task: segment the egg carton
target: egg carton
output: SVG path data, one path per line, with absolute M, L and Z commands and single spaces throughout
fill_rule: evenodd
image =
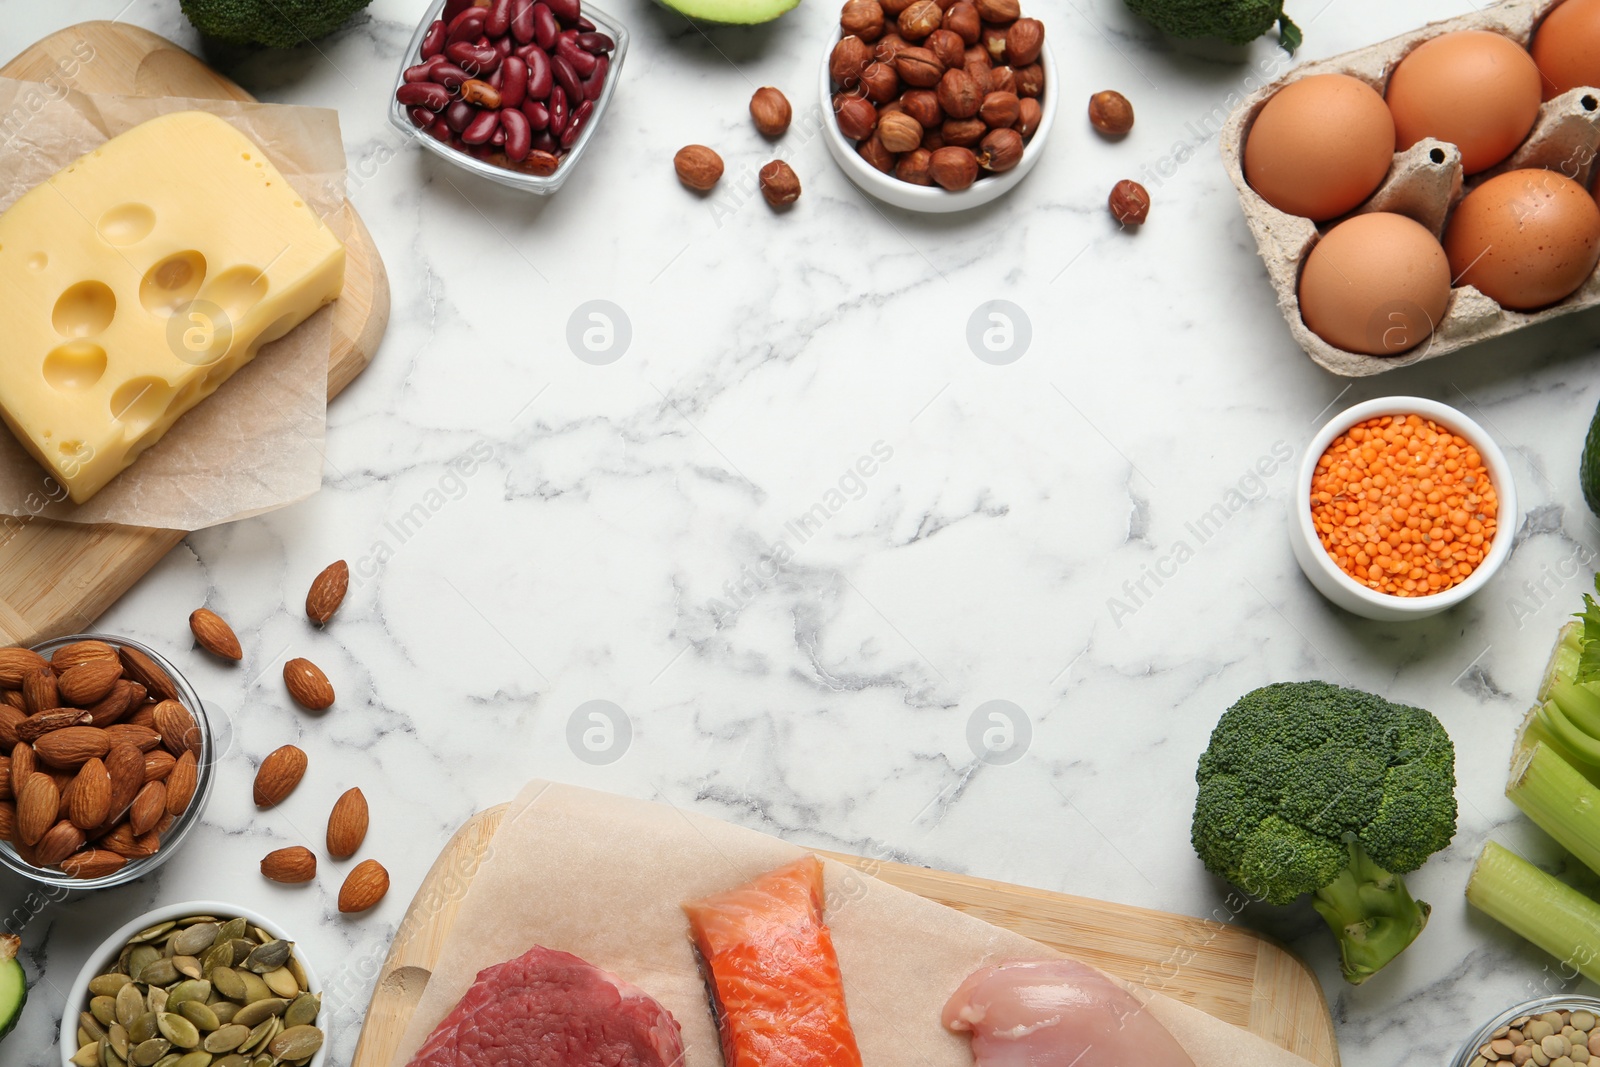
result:
M 1600 268 L 1566 300 L 1532 313 L 1507 310 L 1472 286 L 1454 287 L 1444 315 L 1428 342 L 1392 358 L 1353 353 L 1331 345 L 1307 328 L 1301 314 L 1297 292 L 1301 268 L 1320 235 L 1317 223 L 1272 207 L 1249 186 L 1243 174 L 1243 144 L 1258 113 L 1279 88 L 1313 74 L 1343 73 L 1361 79 L 1383 96 L 1390 73 L 1403 57 L 1423 42 L 1449 32 L 1478 29 L 1499 32 L 1527 48 L 1538 24 L 1561 0 L 1506 0 L 1469 15 L 1432 23 L 1417 30 L 1359 50 L 1301 66 L 1251 95 L 1232 112 L 1220 136 L 1221 152 L 1292 336 L 1314 361 L 1332 373 L 1347 377 L 1371 376 L 1454 352 L 1463 347 L 1600 304 Z M 1454 145 L 1429 138 L 1396 155 L 1389 173 L 1375 194 L 1351 214 L 1383 210 L 1409 216 L 1441 237 L 1450 212 L 1470 188 L 1499 173 L 1520 168 L 1556 169 L 1588 188 L 1600 145 L 1600 88 L 1576 89 L 1544 103 L 1532 133 L 1508 160 L 1464 182 L 1460 152 Z

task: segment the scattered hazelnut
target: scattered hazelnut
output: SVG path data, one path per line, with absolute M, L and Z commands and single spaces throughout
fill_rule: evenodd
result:
M 944 72 L 939 83 L 937 91 L 938 102 L 947 115 L 955 119 L 968 119 L 976 115 L 983 99 L 973 78 L 963 69 L 951 69 Z
M 1150 207 L 1150 200 L 1147 190 L 1140 184 L 1130 180 L 1122 180 L 1115 185 L 1109 197 L 1108 206 L 1113 216 L 1125 227 L 1131 225 L 1141 225 L 1147 220 Z
M 976 156 L 979 166 L 988 171 L 998 173 L 1010 170 L 1020 162 L 1025 148 L 1022 136 L 1012 128 L 990 130 L 983 138 Z
M 895 167 L 894 174 L 900 180 L 913 184 L 927 186 L 932 184 L 931 169 L 932 152 L 920 147 L 902 155 Z
M 1020 18 L 1020 8 L 1018 0 L 975 0 L 975 6 L 979 14 L 984 21 L 994 23 L 1008 23 Z
M 898 15 L 898 26 L 900 34 L 910 41 L 921 41 L 942 25 L 943 11 L 935 0 L 917 0 Z
M 926 129 L 940 126 L 945 116 L 934 91 L 923 89 L 908 91 L 901 98 L 901 102 L 906 112 Z
M 970 187 L 977 178 L 979 169 L 975 154 L 967 147 L 946 146 L 933 152 L 930 161 L 930 174 L 934 182 L 949 191 L 959 191 Z
M 946 145 L 969 147 L 978 143 L 987 131 L 988 127 L 981 119 L 975 117 L 967 119 L 947 119 L 939 130 Z
M 1020 118 L 1020 99 L 1013 92 L 991 92 L 984 97 L 979 109 L 979 117 L 992 129 L 1010 128 L 1016 126 Z
M 1015 70 L 1009 66 L 1003 65 L 993 67 L 990 72 L 990 80 L 991 92 L 1009 92 L 1020 96 L 1022 95 L 1018 90 Z
M 965 64 L 965 46 L 960 37 L 951 30 L 937 29 L 928 35 L 923 45 L 933 53 L 946 68 L 962 68 Z
M 792 119 L 792 106 L 783 93 L 774 87 L 762 87 L 753 94 L 749 106 L 754 123 L 761 134 L 770 138 L 781 137 L 788 129 Z
M 799 198 L 801 190 L 799 179 L 791 167 L 785 161 L 775 160 L 762 167 L 759 173 L 759 182 L 761 191 L 768 204 L 775 210 L 786 208 Z
M 834 48 L 830 55 L 829 66 L 830 75 L 834 83 L 847 90 L 855 88 L 862 72 L 873 59 L 873 50 L 858 37 L 852 35 L 843 37 Z
M 845 137 L 853 141 L 860 141 L 870 136 L 876 127 L 878 116 L 876 108 L 866 99 L 850 94 L 839 94 L 834 99 L 834 107 L 840 131 Z
M 674 165 L 680 181 L 691 189 L 703 192 L 712 189 L 720 179 L 724 171 L 723 160 L 714 150 L 702 145 L 688 145 L 678 151 L 674 158 Z
M 1019 18 L 1006 30 L 1004 57 L 1007 63 L 1015 67 L 1025 67 L 1037 61 L 1043 48 L 1044 38 L 1044 24 L 1037 19 Z
M 877 61 L 888 64 L 892 64 L 896 56 L 902 51 L 912 45 L 896 32 L 889 32 L 877 41 L 874 51 L 874 57 Z
M 1092 94 L 1089 103 L 1089 119 L 1094 128 L 1107 136 L 1119 137 L 1127 133 L 1134 126 L 1134 113 L 1130 102 L 1121 94 L 1115 91 L 1108 90 Z
M 879 0 L 881 6 L 889 18 L 897 18 L 899 14 L 913 2 L 913 0 Z
M 840 20 L 841 27 L 845 35 L 855 35 L 865 42 L 873 42 L 883 35 L 885 27 L 885 13 L 878 0 L 847 0 L 843 7 Z
M 932 51 L 919 47 L 910 47 L 900 52 L 896 57 L 894 63 L 897 72 L 903 81 L 912 86 L 920 88 L 930 88 L 938 84 L 944 72 L 943 65 Z
M 975 6 L 967 0 L 958 0 L 943 12 L 942 28 L 956 33 L 962 40 L 965 46 L 977 45 L 981 34 L 981 20 Z
M 883 173 L 890 173 L 895 165 L 895 156 L 883 144 L 879 137 L 875 135 L 861 142 L 858 148 L 858 154 L 871 166 Z
M 992 68 L 994 65 L 992 55 L 980 44 L 968 45 L 964 53 L 963 66 L 970 68 L 975 65 L 980 64 L 987 68 Z
M 871 64 L 863 71 L 860 79 L 862 88 L 868 99 L 877 104 L 885 104 L 893 100 L 900 89 L 900 79 L 891 64 L 879 61 Z
M 1038 62 L 1019 68 L 1014 68 L 1016 72 L 1016 91 L 1019 96 L 1030 97 L 1038 97 L 1043 94 L 1045 81 L 1043 67 Z
M 972 79 L 981 99 L 983 97 L 994 91 L 992 72 L 992 67 L 985 63 L 973 63 L 964 68 L 965 72 Z
M 878 126 L 877 135 L 884 148 L 894 154 L 909 152 L 919 147 L 924 133 L 923 127 L 911 116 L 903 112 L 891 112 L 880 116 Z
M 981 29 L 980 45 L 985 48 L 994 62 L 998 63 L 1003 60 L 1005 48 L 1005 28 L 985 25 Z
M 1036 98 L 1024 98 L 1019 101 L 1019 116 L 1015 126 L 1018 132 L 1025 138 L 1031 137 L 1037 130 L 1042 120 L 1042 107 Z

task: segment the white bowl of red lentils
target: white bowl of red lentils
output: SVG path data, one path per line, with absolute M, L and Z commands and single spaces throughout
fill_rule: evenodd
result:
M 1291 540 L 1297 561 L 1312 584 L 1335 605 L 1367 619 L 1394 621 L 1432 616 L 1461 602 L 1488 582 L 1510 553 L 1517 511 L 1512 476 L 1503 451 L 1479 424 L 1450 406 L 1418 397 L 1385 397 L 1353 406 L 1329 421 L 1311 441 L 1302 462 L 1291 523 Z

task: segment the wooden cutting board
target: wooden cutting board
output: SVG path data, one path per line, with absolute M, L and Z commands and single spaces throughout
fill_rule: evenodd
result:
M 1140 982 L 1252 1032 L 1322 1067 L 1340 1067 L 1331 1017 L 1319 982 L 1301 961 L 1284 948 L 1242 927 L 903 865 L 829 853 L 823 853 L 895 885 L 1059 949 L 1129 981 Z M 394 1054 L 449 936 L 472 876 L 479 868 L 509 805 L 500 805 L 473 817 L 453 836 L 423 882 L 401 923 L 375 987 L 352 1067 L 399 1067 Z
M 0 523 L 0 645 L 31 644 L 47 637 L 83 631 L 183 538 L 186 532 L 111 525 L 71 524 L 25 516 L 21 524 Z M 95 20 L 68 27 L 30 46 L 0 69 L 0 77 L 52 83 L 87 92 L 251 101 L 249 93 L 167 39 L 133 25 Z M 388 323 L 390 296 L 386 272 L 370 233 L 347 200 L 344 210 L 350 225 L 344 292 L 334 306 L 328 381 L 330 399 L 369 365 Z

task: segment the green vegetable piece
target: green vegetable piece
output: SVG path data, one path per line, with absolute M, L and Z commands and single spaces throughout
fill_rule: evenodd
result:
M 182 11 L 202 34 L 235 44 L 258 44 L 273 48 L 293 48 L 324 37 L 338 29 L 354 15 L 368 6 L 371 0 L 181 0 Z
M 1592 512 L 1600 516 L 1600 407 L 1598 407 L 1588 429 L 1580 461 L 1580 483 L 1585 501 Z
M 1456 828 L 1454 746 L 1438 719 L 1423 709 L 1395 704 L 1369 693 L 1317 681 L 1268 685 L 1245 695 L 1222 716 L 1198 765 L 1192 843 L 1207 868 L 1269 904 L 1286 905 L 1307 894 L 1338 940 L 1347 981 L 1358 985 L 1399 955 L 1424 928 L 1430 909 L 1410 896 L 1402 877 L 1451 842 Z
M 1218 37 L 1235 44 L 1246 44 L 1265 34 L 1277 24 L 1281 48 L 1292 54 L 1303 42 L 1302 32 L 1283 11 L 1284 0 L 1125 0 L 1133 12 L 1163 31 L 1180 38 Z
M 1485 844 L 1469 880 L 1466 893 L 1468 902 L 1516 933 L 1593 980 L 1600 981 L 1600 905 L 1492 841 Z
M 20 936 L 7 934 L 0 936 L 0 1042 L 15 1028 L 27 1000 L 26 976 L 21 964 L 16 958 L 21 945 Z
M 1581 773 L 1546 744 L 1537 743 L 1521 754 L 1513 768 L 1506 795 L 1536 824 L 1592 870 L 1600 873 L 1600 791 Z

